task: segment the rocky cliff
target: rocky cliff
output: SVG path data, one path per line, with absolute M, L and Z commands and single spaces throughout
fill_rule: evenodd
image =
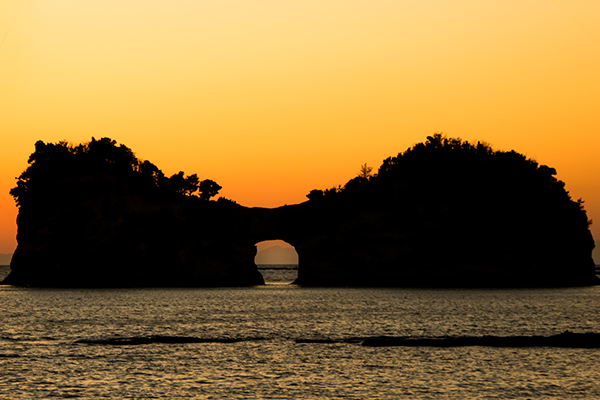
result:
M 297 242 L 293 242 L 300 257 L 298 284 L 306 285 L 473 287 L 572 286 L 598 284 L 591 255 L 594 245 L 583 202 L 572 200 L 561 181 L 555 179 L 556 171 L 514 152 L 495 151 L 484 143 L 472 144 L 438 134 L 396 156 L 386 159 L 376 174 L 363 174 L 346 183 L 345 187 L 311 191 Z
M 129 149 L 107 138 L 77 146 L 71 146 L 65 143 L 47 144 L 39 141 L 29 161 L 31 166 L 21 175 L 18 186 L 11 192 L 19 204 L 17 246 L 11 264 L 11 273 L 3 283 L 28 286 L 76 287 L 213 286 L 245 286 L 265 283 L 253 262 L 253 242 L 247 242 L 248 235 L 241 229 L 235 229 L 238 223 L 245 224 L 244 208 L 230 201 L 209 201 L 189 194 L 195 185 L 179 174 L 167 179 L 153 164 L 139 162 Z
M 295 246 L 299 256 L 298 284 L 309 286 L 532 287 L 549 286 L 573 286 L 598 284 L 591 255 L 594 245 L 583 203 L 571 199 L 562 182 L 555 178 L 556 171 L 514 152 L 494 151 L 488 146 L 435 135 L 395 157 L 388 158 L 374 175 L 368 169 L 341 188 L 311 191 L 308 202 L 274 209 L 246 208 L 224 199 L 208 201 L 214 192 L 197 197 L 198 179 L 181 173 L 166 179 L 154 165 L 137 160 L 130 150 L 107 139 L 77 146 L 37 143 L 28 168 L 12 193 L 19 206 L 17 248 L 11 263 L 12 272 L 3 283 L 18 285 L 66 287 L 179 286 L 238 286 L 264 283 L 254 263 L 255 243 L 270 239 L 281 239 Z

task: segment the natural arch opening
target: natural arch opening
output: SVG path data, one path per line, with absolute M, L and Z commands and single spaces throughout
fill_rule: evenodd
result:
M 255 244 L 257 251 L 255 258 L 255 263 L 259 271 L 262 274 L 266 284 L 289 284 L 296 280 L 298 276 L 298 269 L 299 259 L 298 254 L 292 245 L 282 240 L 266 240 Z

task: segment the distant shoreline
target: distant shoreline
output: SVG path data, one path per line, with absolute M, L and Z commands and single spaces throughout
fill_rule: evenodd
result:
M 8 253 L 10 254 L 0 254 L 0 265 L 4 266 L 5 265 L 10 265 L 13 255 L 13 253 Z
M 297 270 L 299 265 L 295 264 L 261 264 L 256 267 L 260 270 Z

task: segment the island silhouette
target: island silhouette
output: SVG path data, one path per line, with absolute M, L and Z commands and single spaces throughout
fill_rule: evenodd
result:
M 247 208 L 223 197 L 213 200 L 221 188 L 215 181 L 180 172 L 169 177 L 151 162 L 139 160 L 130 148 L 107 137 L 80 144 L 37 142 L 26 169 L 11 192 L 19 208 L 17 246 L 5 284 L 44 287 L 190 287 L 259 285 L 265 283 L 254 262 L 256 243 L 277 238 L 293 244 L 300 257 L 297 284 L 309 286 L 469 287 L 542 287 L 598 285 L 592 255 L 594 242 L 582 200 L 573 201 L 554 170 L 514 151 L 497 151 L 484 142 L 473 143 L 435 133 L 426 140 L 384 161 L 376 172 L 365 163 L 357 176 L 336 188 L 312 190 L 303 203 L 275 208 Z

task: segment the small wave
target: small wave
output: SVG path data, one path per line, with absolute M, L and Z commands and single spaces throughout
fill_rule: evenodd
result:
M 263 340 L 263 338 L 207 338 L 187 336 L 149 335 L 151 336 L 122 337 L 91 339 L 79 339 L 74 342 L 78 344 L 105 345 L 133 345 L 156 344 L 176 344 L 199 343 L 234 343 L 246 341 L 252 341 Z
M 16 342 L 17 341 L 21 341 L 25 339 L 18 338 L 7 336 L 2 336 L 1 335 L 0 340 L 8 341 L 12 341 Z
M 574 348 L 600 348 L 600 333 L 575 333 L 567 331 L 560 334 L 547 336 L 453 336 L 434 337 L 386 336 L 364 337 L 328 338 L 298 338 L 293 341 L 298 344 L 357 344 L 369 347 L 459 347 L 474 346 L 497 347 L 551 347 Z M 205 343 L 232 343 L 262 341 L 268 339 L 263 337 L 239 337 L 235 338 L 223 337 L 212 338 L 187 336 L 150 335 L 146 336 L 77 339 L 74 343 L 79 344 L 120 346 L 121 345 L 170 344 Z
M 600 333 L 575 333 L 566 331 L 560 334 L 547 336 L 460 336 L 426 337 L 402 336 L 398 337 L 390 336 L 362 337 L 334 338 L 304 338 L 294 339 L 297 344 L 359 344 L 370 347 L 457 347 L 474 346 L 497 347 L 552 347 L 575 348 L 600 348 Z
M 352 337 L 350 338 L 341 338 L 336 339 L 330 338 L 306 338 L 296 339 L 295 342 L 299 344 L 328 344 L 351 343 L 363 343 L 365 340 L 365 338 Z
M 362 342 L 362 346 L 377 347 L 399 346 L 406 347 L 457 347 L 474 346 L 497 347 L 550 347 L 573 348 L 600 348 L 600 333 L 575 333 L 566 331 L 560 334 L 548 336 L 485 336 L 473 337 L 469 336 L 453 337 L 440 337 L 426 338 L 404 337 L 385 337 L 367 338 Z
M 38 342 L 53 341 L 57 340 L 57 339 L 50 337 L 43 336 L 41 337 L 21 336 L 17 337 L 5 336 L 1 336 L 0 341 L 17 342 Z

